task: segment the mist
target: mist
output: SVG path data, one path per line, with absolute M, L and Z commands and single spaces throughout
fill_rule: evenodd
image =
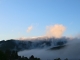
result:
M 51 60 L 55 58 L 61 58 L 62 60 L 66 58 L 69 58 L 67 59 L 72 60 L 70 59 L 74 60 L 72 59 L 76 60 L 80 59 L 80 39 L 75 38 L 73 39 L 69 39 L 67 43 L 64 45 L 67 45 L 63 48 L 55 50 L 50 50 L 49 48 L 41 49 L 34 49 L 21 51 L 17 54 L 21 56 L 30 57 L 32 55 L 34 55 L 36 57 L 41 58 L 41 60 L 50 60 L 51 58 Z

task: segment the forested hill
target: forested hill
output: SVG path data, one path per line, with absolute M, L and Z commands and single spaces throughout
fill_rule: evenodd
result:
M 67 42 L 68 38 L 58 38 L 60 39 L 52 38 L 38 38 L 29 40 L 28 39 L 24 40 L 18 40 L 12 39 L 4 41 L 6 40 L 4 40 L 0 41 L 0 50 L 4 50 L 2 51 L 7 50 L 14 50 L 18 51 L 30 49 L 40 49 L 49 48 L 53 48 L 59 46 L 60 46 L 60 47 L 65 45 Z

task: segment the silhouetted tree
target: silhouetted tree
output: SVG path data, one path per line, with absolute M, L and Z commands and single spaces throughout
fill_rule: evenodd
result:
M 3 51 L 0 50 L 0 60 L 7 60 L 6 56 Z
M 61 60 L 59 57 L 58 60 Z
M 9 50 L 7 50 L 4 52 L 7 58 L 7 60 L 11 59 L 11 51 Z
M 30 58 L 29 59 L 29 60 L 33 60 L 34 58 L 34 56 L 32 54 Z
M 63 60 L 69 60 L 67 58 Z
M 6 52 L 0 51 L 0 60 L 40 60 L 40 58 L 34 58 L 34 56 L 32 54 L 31 57 L 28 59 L 27 57 L 21 56 L 23 57 L 19 56 L 18 57 L 17 51 L 13 51 L 8 50 L 4 51 Z
M 53 60 L 62 60 L 59 58 L 55 59 Z
M 24 60 L 30 60 L 26 57 L 24 57 Z

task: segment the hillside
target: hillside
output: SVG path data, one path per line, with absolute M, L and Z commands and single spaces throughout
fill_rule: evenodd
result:
M 51 48 L 57 46 L 55 47 L 59 46 L 63 46 L 66 42 L 67 43 L 68 38 L 58 38 L 60 39 L 52 38 L 35 38 L 37 39 L 32 39 L 28 40 L 30 39 L 22 40 L 18 40 L 12 39 L 4 41 L 5 40 L 1 41 L 0 42 L 0 50 L 9 50 L 7 49 L 11 50 L 15 50 L 18 51 L 25 50 L 34 49 L 38 49 Z

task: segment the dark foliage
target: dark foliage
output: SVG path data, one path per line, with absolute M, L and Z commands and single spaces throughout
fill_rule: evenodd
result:
M 62 60 L 59 58 L 55 58 L 57 59 L 53 59 L 56 60 Z M 63 60 L 69 60 L 67 58 Z
M 55 59 L 53 60 L 62 60 L 59 58 Z
M 22 56 L 18 56 L 17 51 L 9 51 L 11 50 L 1 51 L 0 49 L 0 60 L 40 60 L 40 58 L 37 58 L 32 55 L 28 58 L 23 56 L 21 57 Z M 56 60 L 62 60 L 59 58 L 55 58 L 57 59 L 53 59 Z M 69 60 L 67 58 L 63 60 Z
M 18 57 L 17 51 L 9 51 L 11 50 L 1 51 L 0 49 L 0 60 L 40 60 L 40 58 L 35 58 L 33 55 L 29 58 L 22 56 L 23 57 L 19 56 Z

